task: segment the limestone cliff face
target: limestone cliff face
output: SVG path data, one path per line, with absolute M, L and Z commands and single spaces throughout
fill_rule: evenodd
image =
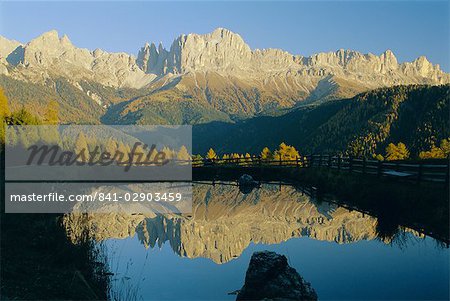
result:
M 441 71 L 438 65 L 431 65 L 424 56 L 411 63 L 399 64 L 394 54 L 389 49 L 379 56 L 371 54 L 364 54 L 354 51 L 341 49 L 335 52 L 321 53 L 306 57 L 291 54 L 279 49 L 252 50 L 244 41 L 241 36 L 226 29 L 219 28 L 211 33 L 203 35 L 194 34 L 182 35 L 176 39 L 168 52 L 160 45 L 157 51 L 154 44 L 144 46 L 138 55 L 142 60 L 143 70 L 154 73 L 161 76 L 170 73 L 182 74 L 200 72 L 217 72 L 231 76 L 257 78 L 262 78 L 272 73 L 286 73 L 292 76 L 310 77 L 331 75 L 358 80 L 370 80 L 376 87 L 385 84 L 408 83 L 419 83 L 424 80 L 430 83 L 440 84 L 449 82 L 449 75 Z
M 394 54 L 389 50 L 378 56 L 371 54 L 362 54 L 358 52 L 349 50 L 339 50 L 335 52 L 321 53 L 306 57 L 291 54 L 278 49 L 252 50 L 244 41 L 241 36 L 226 29 L 219 28 L 211 33 L 203 35 L 193 34 L 183 35 L 175 40 L 168 52 L 160 46 L 158 51 L 144 47 L 140 54 L 141 58 L 146 52 L 147 62 L 143 66 L 156 66 L 146 70 L 161 76 L 170 73 L 182 74 L 200 72 L 217 72 L 224 75 L 247 78 L 265 78 L 271 74 L 277 74 L 282 73 L 294 78 L 308 81 L 313 77 L 322 77 L 330 75 L 362 82 L 367 81 L 375 87 L 404 83 L 429 83 L 440 84 L 449 82 L 449 75 L 441 71 L 438 65 L 433 65 L 422 57 L 411 63 L 399 64 Z M 155 64 L 156 60 L 160 64 Z
M 92 51 L 75 47 L 66 35 L 60 37 L 56 31 L 50 31 L 36 38 L 25 45 L 19 45 L 6 56 L 6 61 L 13 71 L 10 76 L 24 80 L 28 80 L 34 82 L 43 82 L 54 77 L 64 77 L 75 83 L 80 80 L 91 80 L 106 86 L 119 87 L 123 86 L 128 87 L 140 87 L 149 83 L 153 80 L 155 76 L 147 74 L 139 68 L 134 57 L 124 53 L 108 53 L 99 49 Z
M 223 263 L 239 256 L 251 242 L 270 244 L 279 243 L 294 237 L 306 237 L 339 243 L 348 243 L 360 240 L 370 240 L 376 238 L 376 219 L 358 212 L 345 209 L 327 203 L 317 204 L 305 195 L 291 187 L 282 187 L 267 185 L 246 195 L 241 194 L 236 187 L 224 186 L 195 185 L 193 193 L 194 198 L 193 213 L 182 215 L 158 215 L 154 216 L 103 214 L 83 216 L 77 215 L 67 215 L 63 220 L 71 240 L 76 241 L 87 234 L 97 240 L 128 237 L 136 234 L 145 247 L 153 247 L 168 242 L 179 255 L 191 258 L 202 257 L 209 258 L 217 263 Z
M 223 28 L 219 28 L 208 34 L 190 34 L 178 36 L 169 49 L 153 44 L 146 44 L 139 51 L 137 57 L 122 53 L 108 53 L 99 49 L 92 51 L 75 47 L 66 36 L 60 37 L 56 31 L 47 32 L 24 45 L 0 37 L 1 74 L 28 81 L 43 82 L 54 77 L 68 78 L 75 85 L 82 80 L 89 80 L 111 87 L 147 88 L 151 90 L 165 86 L 189 93 L 195 96 L 202 94 L 205 100 L 212 102 L 213 106 L 222 109 L 218 103 L 214 103 L 214 94 L 227 94 L 231 91 L 236 91 L 239 102 L 251 102 L 253 97 L 257 103 L 248 105 L 246 109 L 256 112 L 271 102 L 278 103 L 282 106 L 291 106 L 300 100 L 321 96 L 350 96 L 368 89 L 399 84 L 441 84 L 450 82 L 450 75 L 440 70 L 439 65 L 433 65 L 423 56 L 414 61 L 399 64 L 390 49 L 378 56 L 373 54 L 364 54 L 349 50 L 339 50 L 335 52 L 320 53 L 307 57 L 296 55 L 277 49 L 252 50 L 239 35 Z M 255 93 L 246 98 L 238 93 L 246 94 Z M 218 81 L 224 84 L 218 88 Z M 259 99 L 266 103 L 260 104 Z

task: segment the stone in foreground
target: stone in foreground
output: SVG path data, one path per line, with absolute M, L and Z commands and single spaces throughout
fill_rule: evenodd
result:
M 307 282 L 298 274 L 296 270 L 288 265 L 287 259 L 284 255 L 280 255 L 274 252 L 264 251 L 262 252 L 256 252 L 253 254 L 247 271 L 244 285 L 237 295 L 237 300 L 317 300 L 317 295 L 315 291 L 308 282 Z

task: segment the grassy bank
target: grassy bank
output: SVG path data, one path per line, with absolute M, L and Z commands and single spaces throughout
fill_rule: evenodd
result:
M 101 248 L 88 241 L 75 245 L 69 242 L 63 229 L 60 224 L 60 215 L 54 214 L 4 214 L 4 172 L 1 168 L 0 189 L 1 210 L 0 217 L 0 258 L 1 262 L 0 287 L 0 299 L 5 300 L 106 300 L 109 282 L 109 277 Z
M 64 232 L 59 223 L 59 217 L 52 214 L 8 214 L 2 215 L 1 224 L 1 295 L 10 299 L 31 300 L 66 300 L 70 299 L 85 300 L 105 300 L 108 287 L 108 279 L 104 271 L 106 266 L 101 261 L 102 251 L 89 242 L 73 245 L 67 240 Z

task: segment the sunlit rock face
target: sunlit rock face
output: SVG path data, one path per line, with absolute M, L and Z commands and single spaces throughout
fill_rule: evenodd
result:
M 150 102 L 165 99 L 168 89 L 180 99 L 185 98 L 231 115 L 248 116 L 277 107 L 291 107 L 302 101 L 312 101 L 351 97 L 361 92 L 376 88 L 404 84 L 442 84 L 450 82 L 450 75 L 442 71 L 439 66 L 430 62 L 423 56 L 411 62 L 399 63 L 392 51 L 388 50 L 379 55 L 341 49 L 334 52 L 320 53 L 309 56 L 295 55 L 279 49 L 251 49 L 240 35 L 224 28 L 219 28 L 210 33 L 180 35 L 167 50 L 162 44 L 147 43 L 139 50 L 136 57 L 125 53 L 109 53 L 100 49 L 92 50 L 76 48 L 66 35 L 60 37 L 57 31 L 47 32 L 25 44 L 0 37 L 0 74 L 23 81 L 51 85 L 58 79 L 65 79 L 77 89 L 81 89 L 83 82 L 99 84 L 104 87 L 145 89 L 147 93 L 140 93 L 141 98 L 131 93 L 129 99 L 133 100 L 123 108 L 124 112 L 142 109 Z M 89 89 L 89 94 L 102 95 L 102 88 L 94 86 Z M 101 103 L 108 103 L 113 100 L 105 96 Z
M 305 237 L 339 243 L 349 243 L 354 241 L 375 239 L 376 235 L 376 219 L 358 212 L 352 211 L 326 203 L 318 204 L 306 195 L 292 187 L 268 185 L 244 195 L 234 186 L 194 184 L 193 214 L 176 215 L 172 214 L 151 216 L 137 215 L 104 214 L 90 215 L 66 215 L 63 222 L 71 239 L 75 242 L 83 237 L 89 236 L 99 241 L 112 238 L 123 238 L 137 234 L 139 239 L 145 247 L 156 247 L 168 242 L 176 253 L 189 258 L 204 257 L 219 263 L 227 262 L 239 256 L 251 242 L 270 244 L 279 243 L 294 237 Z
M 125 53 L 110 53 L 97 49 L 93 51 L 75 47 L 66 35 L 59 37 L 58 32 L 54 30 L 45 33 L 24 45 L 19 45 L 7 54 L 6 50 L 11 50 L 11 47 L 2 47 L 0 56 L 5 57 L 6 62 L 11 68 L 10 76 L 22 80 L 40 83 L 44 83 L 53 78 L 62 77 L 67 79 L 75 85 L 81 80 L 90 80 L 101 84 L 105 86 L 118 87 L 140 87 L 149 83 L 156 77 L 153 75 L 147 74 L 139 68 L 134 57 Z M 7 44 L 12 44 L 10 40 Z M 2 38 L 2 41 L 7 39 Z

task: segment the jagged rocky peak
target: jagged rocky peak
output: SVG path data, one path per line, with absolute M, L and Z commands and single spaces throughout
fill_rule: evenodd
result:
M 250 48 L 239 35 L 229 30 L 223 28 L 219 28 L 208 34 L 184 34 L 175 39 L 168 52 L 160 43 L 157 50 L 154 44 L 147 44 L 138 52 L 138 64 L 140 68 L 146 72 L 161 75 L 169 73 L 181 73 L 213 70 L 214 71 L 223 71 L 243 64 L 247 64 L 251 61 L 252 52 Z
M 66 61 L 70 61 L 74 64 L 84 67 L 88 66 L 92 60 L 91 53 L 86 49 L 76 48 L 65 34 L 60 39 L 58 32 L 54 29 L 43 34 L 32 40 L 23 47 L 23 56 L 20 61 L 24 66 L 39 66 L 47 68 L 57 62 Z
M 163 46 L 161 41 L 157 49 L 154 43 L 149 44 L 148 41 L 140 50 L 138 53 L 137 59 L 136 61 L 138 66 L 145 72 L 151 74 L 159 75 L 163 75 L 167 73 L 167 60 L 168 54 L 167 50 Z
M 211 70 L 222 71 L 230 68 L 247 65 L 251 59 L 252 53 L 250 48 L 239 35 L 223 28 L 219 28 L 209 34 L 202 35 L 194 34 L 190 34 L 181 39 L 182 42 L 180 46 L 182 51 L 181 64 L 182 72 L 187 71 L 194 71 L 199 69 L 204 70 Z
M 391 50 L 387 50 L 379 56 L 371 54 L 363 54 L 357 51 L 340 49 L 339 51 L 333 52 L 319 53 L 311 56 L 309 63 L 310 66 L 317 66 L 330 67 L 334 68 L 338 67 L 354 71 L 359 71 L 371 73 L 384 73 L 388 70 L 396 70 L 398 67 L 397 59 Z
M 0 60 L 3 59 L 5 59 L 10 53 L 14 51 L 17 47 L 23 45 L 19 42 L 14 40 L 10 40 L 2 36 L 0 36 Z
M 26 46 L 26 48 L 34 48 L 39 49 L 42 51 L 51 52 L 54 50 L 71 49 L 75 48 L 69 39 L 67 35 L 64 35 L 60 38 L 58 33 L 55 29 L 50 31 L 46 32 L 34 39 L 29 42 Z

